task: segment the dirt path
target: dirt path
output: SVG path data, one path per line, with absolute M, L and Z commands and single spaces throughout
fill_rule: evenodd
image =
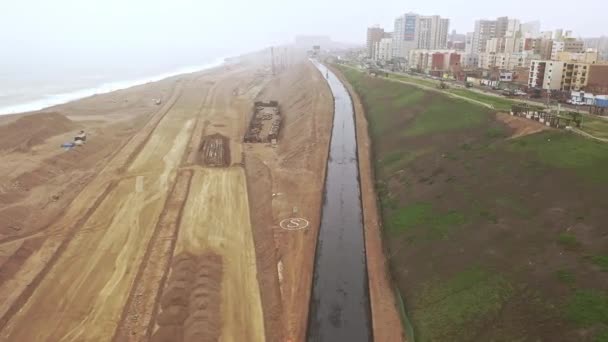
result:
M 351 95 L 355 109 L 361 193 L 364 220 L 367 263 L 374 340 L 379 341 L 406 341 L 405 336 L 397 309 L 397 302 L 392 288 L 388 266 L 384 251 L 377 198 L 375 193 L 371 149 L 371 142 L 368 132 L 368 125 L 364 109 L 358 96 L 352 87 L 342 76 L 338 70 L 332 68 L 333 72 L 339 76 Z

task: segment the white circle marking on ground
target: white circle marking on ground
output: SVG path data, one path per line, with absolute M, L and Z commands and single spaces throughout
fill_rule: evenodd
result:
M 299 230 L 307 228 L 309 225 L 309 221 L 303 218 L 289 218 L 282 220 L 280 223 L 281 228 L 285 229 L 286 230 Z

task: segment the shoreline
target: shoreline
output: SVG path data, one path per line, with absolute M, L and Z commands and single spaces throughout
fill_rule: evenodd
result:
M 32 113 L 41 111 L 98 95 L 108 94 L 113 92 L 163 81 L 173 77 L 180 77 L 189 74 L 206 71 L 225 65 L 235 59 L 247 55 L 242 53 L 241 55 L 229 57 L 220 57 L 210 62 L 197 66 L 187 66 L 181 67 L 173 71 L 169 71 L 151 76 L 130 80 L 119 80 L 110 82 L 106 82 L 96 86 L 62 93 L 45 95 L 41 98 L 27 102 L 9 105 L 0 108 L 0 117 L 4 117 Z

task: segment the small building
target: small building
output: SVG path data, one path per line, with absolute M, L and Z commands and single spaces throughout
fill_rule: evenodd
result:
M 590 105 L 594 105 L 595 103 L 595 97 L 592 93 L 588 93 L 581 91 L 572 91 L 571 94 L 571 102 L 577 104 Z

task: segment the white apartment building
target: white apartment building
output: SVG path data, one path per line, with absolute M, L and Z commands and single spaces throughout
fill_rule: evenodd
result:
M 393 56 L 396 57 L 408 58 L 410 50 L 417 49 L 445 49 L 447 45 L 449 26 L 449 20 L 436 15 L 434 16 L 423 16 L 413 13 L 407 13 L 395 19 L 393 38 Z
M 533 60 L 537 60 L 541 58 L 539 54 L 534 53 L 534 51 L 520 51 L 522 52 L 517 52 L 509 54 L 509 58 L 507 64 L 507 70 L 513 70 L 519 67 L 529 67 Z
M 532 51 L 519 51 L 521 52 L 503 53 L 497 53 L 487 52 L 479 54 L 477 67 L 484 69 L 488 69 L 497 68 L 501 70 L 513 70 L 518 67 L 529 67 L 532 61 L 540 58 L 540 55 L 536 54 Z
M 417 24 L 419 15 L 414 13 L 407 13 L 396 18 L 394 23 L 393 40 L 393 57 L 407 58 L 409 55 L 409 51 L 417 48 L 417 41 L 416 34 Z
M 393 38 L 384 38 L 377 42 L 375 49 L 375 54 L 373 59 L 377 61 L 388 61 L 392 60 L 393 56 Z
M 462 56 L 461 65 L 467 67 L 478 67 L 479 61 L 479 54 L 466 54 Z
M 525 45 L 525 39 L 512 37 L 504 37 L 502 38 L 493 38 L 487 41 L 486 46 L 486 52 L 493 53 L 512 53 L 523 52 Z
M 420 16 L 418 19 L 416 32 L 417 44 L 417 49 L 445 49 L 447 46 L 447 41 L 449 26 L 449 19 L 442 18 L 437 15 L 432 16 Z
M 477 20 L 475 23 L 475 27 L 472 44 L 472 53 L 476 53 L 474 54 L 485 52 L 486 46 L 487 41 L 492 38 L 496 37 L 496 30 L 497 22 L 494 20 Z
M 474 32 L 467 32 L 465 36 L 465 54 L 472 54 L 473 52 L 473 42 Z
M 562 86 L 562 78 L 565 62 L 550 61 L 544 60 L 533 60 L 530 66 L 530 74 L 528 84 L 529 88 L 541 88 L 547 90 L 560 90 Z
M 505 37 L 515 37 L 521 30 L 521 24 L 520 20 L 516 19 L 508 19 L 507 24 L 507 30 L 505 34 Z
M 454 50 L 446 50 L 442 49 L 438 50 L 417 49 L 410 51 L 409 59 L 409 66 L 411 69 L 415 69 L 426 72 L 435 71 L 449 71 L 452 66 L 459 65 L 461 61 L 461 52 Z

